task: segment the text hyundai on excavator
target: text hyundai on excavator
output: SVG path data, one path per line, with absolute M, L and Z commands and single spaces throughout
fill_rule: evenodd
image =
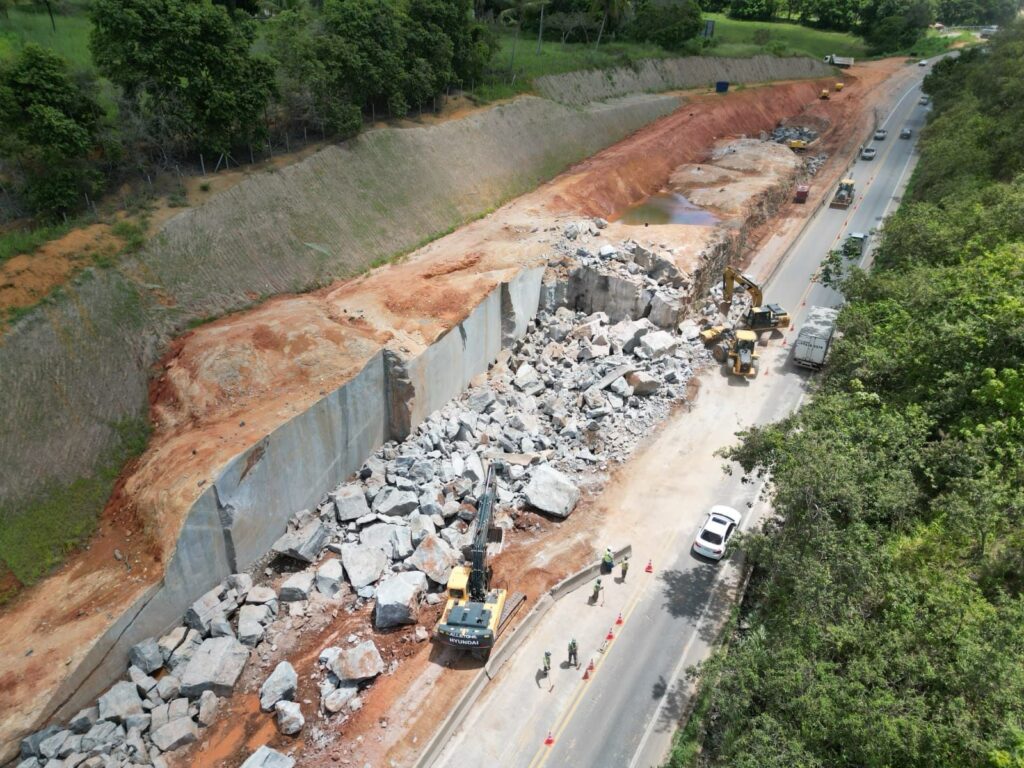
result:
M 751 295 L 752 305 L 744 317 L 744 322 L 750 330 L 756 332 L 788 326 L 791 319 L 787 311 L 777 304 L 762 305 L 763 301 L 763 293 L 761 287 L 749 276 L 740 273 L 730 266 L 726 266 L 723 275 L 723 304 L 730 305 L 736 283 L 743 285 Z
M 495 643 L 496 639 L 526 598 L 521 592 L 509 595 L 506 589 L 491 588 L 491 568 L 487 566 L 487 547 L 491 537 L 491 523 L 496 492 L 496 472 L 499 462 L 492 462 L 488 469 L 483 493 L 479 499 L 475 533 L 471 546 L 469 564 L 453 568 L 448 583 L 448 600 L 434 635 L 440 642 L 451 647 L 467 649 L 478 655 L 486 656 Z

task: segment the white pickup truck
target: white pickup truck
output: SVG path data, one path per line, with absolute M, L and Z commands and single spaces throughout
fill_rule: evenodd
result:
M 820 369 L 825 363 L 835 332 L 835 324 L 838 313 L 837 308 L 817 307 L 812 307 L 804 324 L 799 332 L 793 348 L 794 364 L 813 369 Z

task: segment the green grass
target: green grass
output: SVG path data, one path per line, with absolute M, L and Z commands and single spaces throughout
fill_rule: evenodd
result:
M 42 245 L 64 235 L 76 226 L 80 226 L 85 222 L 78 220 L 72 220 L 67 223 L 40 226 L 27 230 L 15 230 L 0 235 L 0 264 L 12 257 L 20 254 L 33 252 Z
M 766 53 L 789 56 L 804 55 L 819 59 L 830 53 L 864 59 L 868 52 L 863 38 L 847 33 L 819 30 L 797 24 L 782 22 L 762 22 L 735 20 L 719 13 L 707 13 L 704 18 L 716 21 L 712 47 L 707 49 L 708 54 L 717 56 L 742 57 Z
M 0 509 L 0 578 L 5 570 L 10 571 L 23 586 L 32 584 L 61 562 L 93 532 L 115 482 L 125 462 L 141 454 L 149 437 L 148 423 L 142 418 L 124 420 L 111 425 L 118 437 L 116 444 L 101 461 L 98 469 L 91 476 L 81 477 L 66 485 L 57 485 L 16 509 Z M 11 597 L 14 592 L 0 593 L 0 604 Z
M 603 42 L 596 52 L 592 43 L 560 43 L 556 41 L 544 41 L 538 54 L 536 36 L 523 32 L 516 46 L 514 31 L 503 30 L 498 34 L 499 48 L 490 64 L 490 73 L 483 84 L 478 83 L 473 91 L 475 97 L 487 101 L 510 97 L 531 91 L 533 79 L 541 76 L 588 69 L 603 69 L 628 65 L 641 59 L 664 58 L 677 56 L 655 45 L 629 42 Z M 512 56 L 513 46 L 515 50 L 514 63 Z
M 15 54 L 27 43 L 34 42 L 63 56 L 76 69 L 94 69 L 88 43 L 91 24 L 84 12 L 71 15 L 55 15 L 56 32 L 53 31 L 49 17 L 45 11 L 37 12 L 20 8 L 9 8 L 7 18 L 0 17 L 0 60 Z

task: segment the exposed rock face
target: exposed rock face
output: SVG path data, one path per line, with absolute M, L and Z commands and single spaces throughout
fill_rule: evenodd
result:
M 376 628 L 383 629 L 404 624 L 415 623 L 420 602 L 427 588 L 427 577 L 420 571 L 411 571 L 397 574 L 381 581 L 377 590 L 374 614 L 374 624 Z
M 547 464 L 536 469 L 525 491 L 526 500 L 533 506 L 541 510 L 562 518 L 566 517 L 572 512 L 580 498 L 580 492 L 568 477 Z

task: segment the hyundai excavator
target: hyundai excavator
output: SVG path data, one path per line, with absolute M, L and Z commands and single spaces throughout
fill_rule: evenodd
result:
M 740 273 L 730 266 L 726 266 L 723 275 L 723 305 L 731 305 L 734 288 L 737 283 L 744 286 L 751 295 L 752 305 L 744 317 L 744 322 L 751 331 L 757 332 L 789 326 L 791 318 L 787 311 L 777 304 L 763 305 L 763 293 L 761 287 L 750 277 Z
M 448 599 L 434 635 L 442 644 L 471 651 L 476 655 L 485 657 L 493 647 L 498 636 L 527 598 L 521 593 L 509 594 L 506 589 L 492 588 L 491 582 L 492 572 L 487 563 L 487 548 L 491 537 L 491 524 L 496 493 L 496 471 L 500 466 L 498 462 L 492 462 L 488 469 L 483 493 L 478 501 L 477 527 L 470 549 L 469 564 L 454 567 L 447 583 Z

